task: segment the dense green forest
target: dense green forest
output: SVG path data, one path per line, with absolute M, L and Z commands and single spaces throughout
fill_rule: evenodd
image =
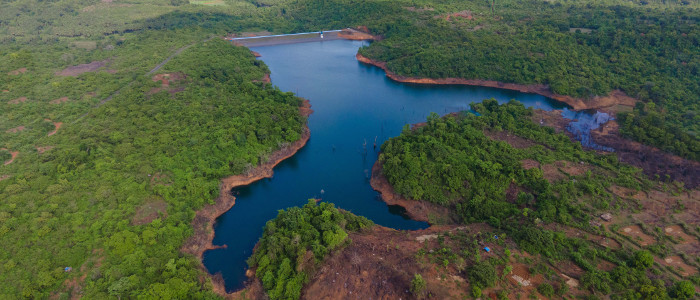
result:
M 529 218 L 539 218 L 548 222 L 555 221 L 576 226 L 588 223 L 589 205 L 593 204 L 594 209 L 609 209 L 614 196 L 604 189 L 612 184 L 639 190 L 649 185 L 636 168 L 619 162 L 614 155 L 599 155 L 592 151 L 584 151 L 579 144 L 573 142 L 564 134 L 556 134 L 553 128 L 538 125 L 531 120 L 533 111 L 514 101 L 501 106 L 494 100 L 486 100 L 481 103 L 472 104 L 472 109 L 480 115 L 465 113 L 457 117 L 450 116 L 442 118 L 433 113 L 428 119 L 427 125 L 413 132 L 407 126 L 401 136 L 387 141 L 382 147 L 381 161 L 385 175 L 397 192 L 408 197 L 456 207 L 464 222 L 491 221 L 496 225 L 514 216 L 522 215 L 526 208 L 536 208 Z M 573 181 L 549 182 L 538 168 L 524 169 L 522 160 L 532 160 L 542 165 L 557 162 L 568 164 L 582 164 L 604 170 L 605 173 L 596 172 Z M 534 142 L 533 146 L 525 148 L 515 148 L 506 142 L 492 140 L 483 132 L 488 130 L 505 131 Z M 522 188 L 514 204 L 504 201 L 507 189 L 512 185 Z M 584 201 L 584 197 L 590 197 L 590 201 Z
M 363 217 L 356 216 L 351 213 L 336 209 L 333 204 L 322 202 L 319 206 L 314 199 L 310 199 L 308 203 L 301 208 L 297 207 L 290 208 L 285 211 L 280 210 L 276 218 L 267 222 L 262 236 L 254 254 L 249 260 L 249 265 L 255 268 L 257 278 L 261 280 L 263 287 L 271 299 L 299 299 L 304 284 L 308 281 L 310 274 L 326 255 L 349 242 L 347 231 L 358 231 L 373 226 L 372 222 Z
M 102 106 L 90 109 L 84 118 L 58 118 L 76 113 L 46 111 L 50 97 L 33 96 L 27 107 L 2 103 L 6 122 L 29 121 L 28 138 L 11 139 L 5 143 L 8 148 L 21 151 L 16 162 L 3 167 L 2 173 L 12 176 L 0 182 L 3 200 L 0 206 L 2 225 L 0 232 L 2 265 L 0 293 L 11 298 L 16 295 L 34 298 L 48 297 L 50 293 L 59 294 L 79 285 L 83 287 L 83 295 L 91 298 L 124 297 L 183 298 L 213 296 L 200 281 L 196 258 L 184 256 L 178 249 L 192 232 L 191 223 L 195 210 L 212 201 L 218 195 L 219 178 L 242 172 L 264 160 L 267 154 L 289 142 L 299 139 L 305 119 L 298 114 L 299 98 L 254 81 L 269 71 L 246 48 L 234 47 L 218 38 L 192 46 L 159 70 L 181 80 L 171 82 L 169 91 L 149 78 L 141 76 Z M 72 122 L 63 126 L 54 136 L 46 137 L 47 128 L 41 124 L 41 115 Z M 100 72 L 66 80 L 83 83 L 85 87 L 81 92 L 75 84 L 74 94 L 98 88 L 92 81 L 94 77 L 111 76 Z M 71 96 L 70 109 L 79 110 L 91 105 Z M 86 273 L 84 278 L 75 278 L 73 273 L 62 271 L 67 265 Z M 137 46 L 152 35 L 134 37 L 133 46 Z M 41 154 L 34 146 L 52 146 Z M 63 285 L 64 280 L 76 280 L 75 286 Z
M 500 1 L 491 7 L 489 2 L 446 1 L 442 2 L 416 1 L 423 6 L 436 9 L 417 11 L 391 24 L 378 24 L 370 28 L 387 38 L 360 51 L 364 55 L 377 60 L 386 62 L 389 69 L 400 75 L 417 77 L 482 79 L 525 84 L 548 84 L 554 93 L 584 98 L 607 94 L 616 88 L 646 103 L 637 106 L 633 112 L 621 114 L 622 133 L 643 143 L 698 161 L 700 150 L 700 40 L 700 10 L 682 5 L 671 5 L 658 10 L 643 6 L 595 5 L 585 2 L 532 2 Z M 447 14 L 464 11 L 465 17 L 444 18 Z
M 298 98 L 256 81 L 270 71 L 244 48 L 236 48 L 216 38 L 227 34 L 299 32 L 366 25 L 385 39 L 360 51 L 367 56 L 388 62 L 389 69 L 407 76 L 479 78 L 521 83 L 547 83 L 557 93 L 585 97 L 619 89 L 644 101 L 630 113 L 618 115 L 623 133 L 640 141 L 698 160 L 700 43 L 698 1 L 623 0 L 589 1 L 506 1 L 406 0 L 395 1 L 309 0 L 233 0 L 198 1 L 0 0 L 0 244 L 0 298 L 29 298 L 66 297 L 79 293 L 90 298 L 214 298 L 196 259 L 178 252 L 184 240 L 192 234 L 191 222 L 194 212 L 217 197 L 220 177 L 244 172 L 264 160 L 267 154 L 299 138 L 304 119 L 297 114 Z M 527 126 L 515 129 L 534 136 L 540 144 L 558 148 L 509 149 L 503 145 L 483 144 L 493 151 L 545 163 L 554 160 L 583 161 L 616 175 L 603 178 L 597 175 L 578 177 L 576 182 L 548 183 L 532 170 L 521 170 L 513 159 L 484 153 L 483 161 L 444 170 L 474 181 L 466 187 L 441 176 L 420 179 L 433 185 L 417 185 L 415 175 L 396 185 L 405 193 L 457 207 L 464 221 L 485 220 L 505 228 L 524 217 L 586 227 L 589 212 L 617 205 L 602 187 L 611 184 L 643 189 L 650 184 L 633 169 L 616 162 L 613 156 L 597 157 L 551 133 Z M 498 202 L 507 182 L 516 181 L 524 188 L 516 203 Z M 445 120 L 432 116 L 432 123 L 459 127 L 469 116 Z M 533 230 L 533 239 L 549 243 L 556 235 Z M 147 73 L 179 49 L 184 51 L 155 73 Z M 473 17 L 444 19 L 440 16 L 468 9 Z M 516 123 L 525 112 L 511 104 L 506 109 Z M 470 168 L 477 166 L 496 181 L 481 180 Z M 572 250 L 551 249 L 544 252 L 571 256 Z M 511 128 L 505 119 L 489 125 Z M 494 104 L 474 107 L 487 114 Z M 486 141 L 469 129 L 473 141 Z M 159 73 L 168 85 L 150 78 Z M 473 197 L 473 203 L 459 203 L 465 197 Z M 583 204 L 581 199 L 591 199 L 592 206 Z M 441 194 L 441 185 L 451 187 Z M 622 253 L 617 261 L 628 261 Z
M 494 99 L 471 105 L 474 113 L 466 112 L 441 118 L 435 114 L 430 116 L 425 126 L 412 130 L 407 127 L 400 136 L 383 143 L 379 161 L 383 167 L 383 173 L 398 193 L 410 199 L 428 201 L 453 208 L 463 223 L 485 222 L 504 231 L 517 242 L 519 248 L 532 254 L 538 254 L 553 261 L 571 260 L 586 271 L 581 280 L 583 287 L 601 295 L 611 295 L 615 298 L 632 299 L 638 294 L 666 298 L 668 294 L 665 281 L 653 282 L 647 276 L 653 261 L 640 264 L 629 249 L 614 250 L 580 238 L 569 237 L 562 232 L 546 229 L 542 224 L 555 223 L 578 228 L 596 234 L 605 234 L 605 228 L 592 225 L 593 220 L 604 211 L 620 211 L 630 205 L 609 191 L 611 186 L 625 187 L 634 190 L 647 190 L 655 184 L 644 178 L 638 169 L 618 162 L 614 155 L 600 155 L 592 151 L 583 151 L 579 143 L 572 142 L 566 135 L 555 133 L 552 128 L 534 123 L 532 110 L 515 101 L 500 106 Z M 528 147 L 513 147 L 510 143 L 489 137 L 496 132 L 503 132 L 532 142 Z M 570 170 L 558 178 L 545 175 L 546 165 L 557 165 L 559 170 Z M 595 267 L 600 257 L 618 266 L 608 273 Z M 483 283 L 472 275 L 478 288 L 491 285 Z M 526 162 L 534 162 L 541 167 L 524 168 Z M 584 168 L 585 172 L 578 172 L 575 168 Z

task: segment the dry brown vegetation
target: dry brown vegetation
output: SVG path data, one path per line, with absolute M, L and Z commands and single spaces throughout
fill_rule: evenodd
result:
M 21 68 L 14 70 L 7 73 L 8 75 L 12 75 L 13 76 L 22 74 L 26 72 L 27 72 L 27 68 Z
M 20 126 L 6 130 L 7 133 L 16 133 L 22 131 L 26 129 L 25 126 Z
M 69 101 L 69 98 L 67 97 L 60 97 L 62 98 L 55 99 L 49 102 L 51 104 L 59 104 L 64 103 Z
M 16 104 L 23 103 L 27 101 L 27 97 L 21 97 L 8 101 L 8 104 Z
M 55 73 L 55 75 L 60 76 L 77 76 L 84 73 L 97 71 L 102 68 L 107 66 L 110 60 L 103 60 L 101 61 L 94 61 L 86 64 L 82 64 L 68 67 L 62 70 Z
M 162 216 L 163 218 L 167 217 L 167 203 L 163 200 L 159 198 L 154 198 L 146 200 L 144 204 L 137 208 L 135 213 L 131 220 L 131 225 L 142 225 L 151 223 L 154 220 Z

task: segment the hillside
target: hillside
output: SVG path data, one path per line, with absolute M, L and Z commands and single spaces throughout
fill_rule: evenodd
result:
M 406 269 L 394 282 L 394 291 L 406 290 L 415 274 L 425 274 L 425 295 L 469 296 L 450 289 L 474 286 L 467 267 L 478 265 L 476 241 L 494 245 L 493 259 L 487 259 L 500 275 L 510 263 L 514 271 L 543 264 L 550 286 L 561 288 L 561 274 L 549 271 L 559 262 L 578 266 L 582 272 L 566 275 L 580 281 L 584 294 L 625 296 L 630 291 L 675 296 L 688 279 L 697 285 L 698 247 L 697 187 L 677 182 L 698 182 L 687 160 L 698 162 L 700 122 L 700 13 L 698 0 L 512 1 L 401 0 L 397 1 L 301 0 L 55 0 L 0 0 L 0 245 L 0 298 L 68 298 L 109 299 L 132 298 L 220 298 L 197 256 L 185 249 L 211 227 L 196 228 L 198 215 L 228 192 L 221 180 L 233 175 L 255 177 L 257 167 L 291 155 L 289 146 L 309 138 L 305 125 L 308 112 L 301 99 L 268 83 L 270 70 L 247 49 L 224 41 L 222 37 L 315 31 L 356 27 L 378 38 L 359 53 L 404 78 L 490 81 L 532 87 L 554 96 L 567 97 L 588 105 L 602 98 L 613 101 L 598 107 L 615 114 L 618 133 L 629 139 L 627 157 L 596 154 L 538 124 L 540 115 L 513 104 L 499 107 L 488 101 L 473 108 L 483 116 L 463 114 L 441 118 L 435 114 L 419 131 L 408 130 L 383 146 L 382 174 L 404 204 L 414 202 L 428 210 L 414 215 L 453 227 L 400 234 L 380 227 L 347 234 L 355 243 L 333 244 L 335 251 L 320 251 L 315 264 L 341 262 L 355 251 L 377 246 L 375 238 L 395 240 L 395 244 L 381 244 L 387 254 L 394 246 Z M 306 287 L 290 296 L 325 294 L 329 278 L 308 276 Z M 613 239 L 621 246 L 611 250 L 570 232 Z M 483 285 L 483 293 L 517 290 L 504 279 Z M 461 277 L 456 286 L 436 289 L 435 274 Z M 656 264 L 635 266 L 634 254 L 650 252 Z M 437 234 L 421 247 L 426 254 L 418 259 L 415 237 Z M 658 147 L 658 156 L 640 156 L 637 147 Z M 656 168 L 640 170 L 626 163 L 634 161 Z M 615 216 L 611 223 L 598 220 L 604 212 Z M 625 105 L 616 105 L 615 95 L 625 95 Z M 493 233 L 504 237 L 499 241 L 484 241 Z M 354 217 L 325 206 L 335 216 Z M 311 267 L 309 274 L 333 275 Z M 645 274 L 663 282 L 639 279 Z M 443 263 L 442 271 L 426 271 Z M 265 290 L 278 289 L 267 281 Z M 621 278 L 626 271 L 636 277 Z

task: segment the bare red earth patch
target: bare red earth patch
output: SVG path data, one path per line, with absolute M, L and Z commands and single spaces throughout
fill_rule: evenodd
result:
M 19 68 L 21 69 L 14 70 L 7 73 L 9 75 L 19 75 L 24 73 L 27 72 L 27 68 Z
M 150 223 L 157 218 L 162 215 L 167 218 L 167 204 L 164 200 L 160 199 L 151 199 L 145 201 L 147 202 L 137 208 L 135 213 L 131 221 L 132 225 L 142 225 Z
M 54 148 L 54 146 L 44 146 L 42 147 L 36 147 L 36 149 L 39 154 L 43 154 L 45 152 L 50 150 Z
M 23 103 L 27 101 L 27 97 L 21 97 L 8 101 L 8 104 L 16 104 Z
M 22 131 L 26 129 L 25 126 L 20 126 L 10 129 L 6 130 L 7 133 L 16 133 Z
M 533 141 L 520 137 L 511 133 L 507 131 L 500 131 L 484 130 L 485 135 L 493 140 L 503 141 L 506 142 L 513 147 L 518 149 L 527 148 L 536 145 Z
M 52 131 L 48 133 L 48 136 L 51 136 L 57 133 L 58 129 L 59 130 L 63 123 L 61 122 L 53 122 L 54 126 L 55 126 L 55 130 Z M 52 121 L 47 119 L 46 119 L 46 121 Z
M 60 76 L 77 76 L 84 73 L 97 71 L 101 68 L 106 67 L 110 60 L 103 60 L 101 61 L 94 61 L 87 64 L 82 64 L 74 66 L 68 67 L 62 70 L 55 73 L 55 75 Z
M 624 235 L 630 237 L 641 245 L 642 247 L 654 244 L 656 241 L 654 237 L 648 235 L 643 232 L 640 226 L 636 225 L 631 225 L 620 229 L 619 232 Z
M 687 264 L 684 261 L 680 256 L 671 256 L 663 259 L 654 258 L 656 262 L 662 265 L 671 267 L 676 269 L 681 276 L 687 277 L 698 273 L 698 269 Z
M 473 20 L 474 18 L 471 11 L 469 10 L 466 10 L 462 11 L 446 15 L 444 18 L 445 18 L 445 20 L 449 21 L 453 18 L 457 19 L 459 18 L 463 18 L 469 20 Z
M 3 163 L 5 164 L 3 165 L 8 165 L 12 163 L 16 158 L 18 156 L 19 152 L 17 151 L 12 152 L 5 148 L 1 148 L 0 150 L 5 150 L 10 152 L 11 158 Z
M 523 169 L 527 170 L 530 169 L 534 168 L 538 168 L 540 167 L 540 163 L 534 160 L 528 159 L 526 159 L 521 161 Z
M 60 97 L 62 98 L 55 99 L 49 102 L 51 104 L 59 104 L 64 103 L 69 101 L 69 98 L 67 97 Z

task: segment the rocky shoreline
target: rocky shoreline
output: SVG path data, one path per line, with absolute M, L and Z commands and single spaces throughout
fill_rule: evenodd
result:
M 199 259 L 200 263 L 200 268 L 205 272 L 207 272 L 202 262 L 202 256 L 205 251 L 224 247 L 226 246 L 216 246 L 212 244 L 215 233 L 213 227 L 216 219 L 234 206 L 235 202 L 235 197 L 229 192 L 233 188 L 248 185 L 261 179 L 273 177 L 273 168 L 282 161 L 294 155 L 299 150 L 304 147 L 310 138 L 310 130 L 305 124 L 301 138 L 288 146 L 278 150 L 270 155 L 268 161 L 256 167 L 247 173 L 228 177 L 221 180 L 219 197 L 215 198 L 215 203 L 198 210 L 192 222 L 194 233 L 184 244 L 181 249 L 182 252 L 193 255 Z M 218 280 L 212 275 L 213 290 L 218 294 L 225 297 L 231 296 L 233 294 L 227 294 L 224 285 L 223 280 Z M 304 100 L 303 104 L 299 109 L 300 114 L 307 117 L 314 111 L 310 109 L 310 104 L 308 100 Z
M 382 69 L 386 72 L 386 76 L 395 81 L 407 83 L 447 85 L 465 85 L 489 87 L 511 90 L 527 93 L 532 93 L 541 95 L 567 104 L 575 110 L 595 109 L 609 107 L 617 105 L 632 106 L 638 101 L 619 90 L 615 90 L 606 96 L 597 96 L 586 100 L 563 95 L 556 94 L 551 91 L 548 85 L 540 84 L 526 85 L 486 80 L 454 78 L 443 78 L 439 79 L 408 77 L 398 75 L 392 72 L 386 67 L 386 63 L 374 60 L 357 53 L 356 57 L 358 61 L 378 67 Z

